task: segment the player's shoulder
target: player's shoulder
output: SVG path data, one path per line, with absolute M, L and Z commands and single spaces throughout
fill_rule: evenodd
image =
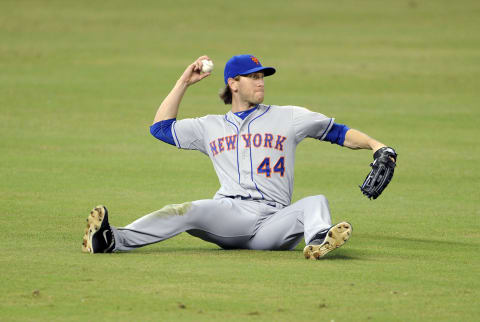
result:
M 266 108 L 267 108 L 273 112 L 277 112 L 282 113 L 289 112 L 293 113 L 294 112 L 298 112 L 309 111 L 309 109 L 304 107 L 292 105 L 268 105 L 260 104 L 261 106 L 263 105 L 265 109 Z
M 191 126 L 199 128 L 203 128 L 204 130 L 209 128 L 216 127 L 216 125 L 218 125 L 222 124 L 224 115 L 220 115 L 208 114 L 206 115 L 188 118 L 184 118 L 179 120 L 178 121 L 179 124 L 183 124 L 185 126 Z
M 202 122 L 211 122 L 220 121 L 225 117 L 224 113 L 223 115 L 217 114 L 206 114 L 208 115 L 201 116 L 194 118 Z
M 314 111 L 308 108 L 299 106 L 291 105 L 286 105 L 280 106 L 274 105 L 270 105 L 270 109 L 272 110 L 272 116 L 275 115 L 284 117 L 289 114 L 291 120 L 295 122 L 308 120 L 313 118 L 318 119 L 328 119 L 329 117 L 320 112 Z

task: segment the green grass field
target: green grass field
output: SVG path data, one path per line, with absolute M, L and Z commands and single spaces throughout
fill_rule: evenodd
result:
M 285 1 L 185 1 L 0 1 L 0 202 L 1 244 L 0 321 L 122 320 L 127 321 L 193 320 L 210 321 L 480 321 L 479 291 L 480 185 L 479 112 L 480 46 L 480 2 L 472 0 L 448 1 L 405 0 L 369 1 Z M 277 75 L 266 79 L 266 103 L 304 106 L 333 117 L 396 148 L 400 157 L 393 181 L 378 200 L 368 201 L 357 188 L 368 172 L 371 152 L 350 150 L 308 139 L 298 146 L 294 200 L 322 193 L 329 199 L 334 221 L 348 220 L 355 227 L 350 243 L 319 262 L 303 260 L 302 244 L 293 252 L 225 251 L 186 234 L 126 254 L 92 255 L 80 253 L 85 219 L 93 205 L 104 204 L 109 208 L 112 223 L 119 227 L 167 204 L 213 197 L 219 183 L 208 159 L 197 152 L 179 151 L 152 138 L 148 129 L 157 107 L 186 66 L 197 57 L 207 53 L 216 64 L 213 76 L 189 89 L 182 105 L 180 118 L 227 112 L 216 93 L 223 85 L 223 67 L 227 59 L 238 53 L 254 53 L 264 65 L 277 67 Z

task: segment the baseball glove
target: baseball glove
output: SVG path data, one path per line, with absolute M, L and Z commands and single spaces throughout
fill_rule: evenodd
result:
M 397 155 L 394 149 L 389 147 L 383 147 L 374 152 L 374 162 L 369 165 L 373 168 L 372 169 L 361 186 L 360 187 L 362 193 L 370 199 L 376 199 L 382 192 L 387 186 L 393 177 L 394 171 L 396 165 Z

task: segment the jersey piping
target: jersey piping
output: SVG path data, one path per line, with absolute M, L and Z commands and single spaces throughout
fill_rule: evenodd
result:
M 178 148 L 181 148 L 181 146 L 176 133 L 175 128 L 176 121 L 174 121 L 172 125 L 173 133 L 174 131 L 175 138 L 178 144 Z
M 325 130 L 320 137 L 320 140 L 323 140 L 325 135 L 326 135 L 326 134 L 331 128 L 333 120 L 333 118 L 330 118 L 329 124 Z
M 266 199 L 265 198 L 262 192 L 259 190 L 257 185 L 253 177 L 253 167 L 252 154 L 251 143 L 249 147 L 250 155 L 251 173 L 251 179 L 255 186 L 257 191 L 259 192 L 262 197 L 262 199 Z M 262 116 L 267 112 L 269 111 L 270 107 L 269 105 L 268 108 L 263 113 L 256 117 L 251 120 L 248 125 L 248 133 L 250 136 L 250 126 L 253 121 Z
M 239 156 L 238 152 L 239 148 L 238 143 L 239 136 L 239 132 L 238 128 L 234 123 L 229 120 L 228 119 L 226 114 L 224 119 L 230 123 L 235 126 L 237 133 L 237 143 L 236 141 L 237 147 L 236 145 L 237 162 L 238 180 L 240 186 L 240 178 L 239 161 Z

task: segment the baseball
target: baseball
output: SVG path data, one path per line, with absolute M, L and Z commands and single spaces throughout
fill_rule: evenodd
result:
M 202 73 L 207 73 L 212 71 L 214 66 L 212 61 L 210 60 L 205 59 L 201 61 L 202 63 Z

